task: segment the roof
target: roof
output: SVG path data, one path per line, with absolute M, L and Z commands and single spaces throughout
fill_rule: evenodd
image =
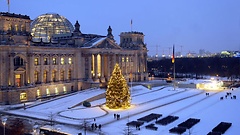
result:
M 91 48 L 97 44 L 105 40 L 107 37 L 96 37 L 91 40 L 85 43 L 82 48 Z
M 24 19 L 29 19 L 30 21 L 30 17 L 26 15 L 17 14 L 13 13 L 4 12 L 0 12 L 0 14 L 1 16 L 12 17 Z

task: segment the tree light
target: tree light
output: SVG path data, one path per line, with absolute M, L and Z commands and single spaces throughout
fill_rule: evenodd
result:
M 118 64 L 116 64 L 112 73 L 110 80 L 109 80 L 106 92 L 106 106 L 111 109 L 127 108 L 130 107 L 130 101 L 131 101 L 129 88 L 124 77 L 121 72 L 121 70 Z

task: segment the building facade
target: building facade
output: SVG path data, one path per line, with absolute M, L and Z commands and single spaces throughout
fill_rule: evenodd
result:
M 133 81 L 144 81 L 148 79 L 147 68 L 147 49 L 144 43 L 144 34 L 140 32 L 124 32 L 120 34 L 120 43 L 119 45 L 115 42 L 111 27 L 107 28 L 107 36 L 92 34 L 85 34 L 80 31 L 80 25 L 77 21 L 73 27 L 67 19 L 57 14 L 44 14 L 31 21 L 29 16 L 17 14 L 5 13 L 0 13 L 0 73 L 0 104 L 13 104 L 30 101 L 38 99 L 56 96 L 92 87 L 98 87 L 105 86 L 110 78 L 113 69 L 115 64 L 119 63 L 124 76 L 128 82 Z

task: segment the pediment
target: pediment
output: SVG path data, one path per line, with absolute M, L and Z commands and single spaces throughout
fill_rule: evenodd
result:
M 107 38 L 104 40 L 99 42 L 92 47 L 92 48 L 96 48 L 109 49 L 121 49 L 121 47 L 116 43 L 112 40 Z
M 16 68 L 14 71 L 17 72 L 24 72 L 25 70 L 25 68 L 21 67 Z

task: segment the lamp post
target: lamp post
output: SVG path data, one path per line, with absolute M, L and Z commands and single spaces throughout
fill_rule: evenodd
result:
M 38 135 L 37 131 L 38 133 L 38 125 L 37 124 L 33 126 L 34 135 Z
M 5 127 L 7 120 L 7 118 L 2 118 L 2 123 L 4 127 L 4 131 L 3 135 L 5 135 Z

